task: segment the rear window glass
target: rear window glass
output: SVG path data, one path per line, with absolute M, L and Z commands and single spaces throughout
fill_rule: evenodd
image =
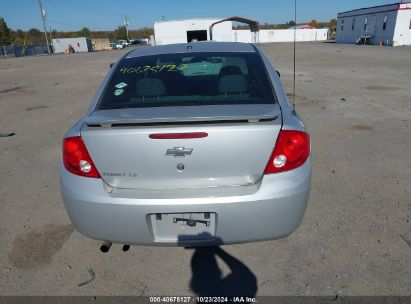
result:
M 197 53 L 169 54 L 131 58 L 125 58 L 118 64 L 105 90 L 98 106 L 98 110 L 128 108 L 175 106 L 219 105 L 238 104 L 267 104 L 274 103 L 274 96 L 265 70 L 259 56 L 255 53 Z

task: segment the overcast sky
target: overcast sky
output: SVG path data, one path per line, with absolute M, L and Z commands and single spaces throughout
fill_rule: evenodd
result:
M 51 27 L 58 30 L 75 31 L 85 26 L 93 30 L 112 30 L 122 23 L 123 15 L 129 15 L 131 29 L 143 27 L 152 27 L 154 21 L 164 19 L 168 20 L 201 17 L 228 17 L 236 15 L 257 20 L 261 23 L 283 23 L 293 19 L 294 0 L 257 0 L 253 1 L 235 0 L 116 0 L 41 0 L 47 15 L 47 28 Z M 314 19 L 321 21 L 328 21 L 336 16 L 338 12 L 364 7 L 394 3 L 396 1 L 369 0 L 298 0 L 298 22 L 305 22 Z M 26 30 L 33 27 L 41 29 L 41 23 L 38 0 L 3 0 L 0 9 L 0 17 L 4 18 L 10 28 Z

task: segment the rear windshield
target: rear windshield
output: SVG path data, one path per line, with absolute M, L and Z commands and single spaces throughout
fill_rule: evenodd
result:
M 98 110 L 128 108 L 175 106 L 221 105 L 238 104 L 274 104 L 274 97 L 266 72 L 259 56 L 255 53 L 225 53 L 200 53 L 166 54 L 123 59 L 117 66 L 105 90 L 98 106 Z

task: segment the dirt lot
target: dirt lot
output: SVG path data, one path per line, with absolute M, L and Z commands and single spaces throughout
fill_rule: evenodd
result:
M 66 130 L 76 122 L 86 110 L 109 64 L 126 52 L 119 51 L 0 60 L 0 133 L 15 132 L 13 137 L 0 137 L 0 215 L 0 295 L 182 295 L 207 293 L 207 285 L 219 290 L 249 289 L 249 294 L 266 295 L 348 295 L 410 295 L 411 287 L 411 67 L 410 48 L 385 48 L 312 43 L 298 44 L 297 79 L 297 110 L 312 135 L 313 171 L 312 189 L 308 208 L 302 224 L 296 232 L 282 240 L 221 247 L 224 251 L 175 248 L 133 247 L 125 254 L 117 244 L 105 255 L 98 250 L 100 242 L 86 238 L 72 228 L 60 197 L 57 168 L 59 160 L 61 140 Z M 292 82 L 292 44 L 270 44 L 262 46 L 281 73 L 286 90 L 291 94 Z

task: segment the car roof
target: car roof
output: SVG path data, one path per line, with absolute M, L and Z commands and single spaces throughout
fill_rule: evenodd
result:
M 142 56 L 147 56 L 165 54 L 183 53 L 202 52 L 256 52 L 256 48 L 252 44 L 248 43 L 230 42 L 194 42 L 190 43 L 173 44 L 151 47 L 139 48 L 132 51 L 125 56 L 127 58 L 132 58 Z

